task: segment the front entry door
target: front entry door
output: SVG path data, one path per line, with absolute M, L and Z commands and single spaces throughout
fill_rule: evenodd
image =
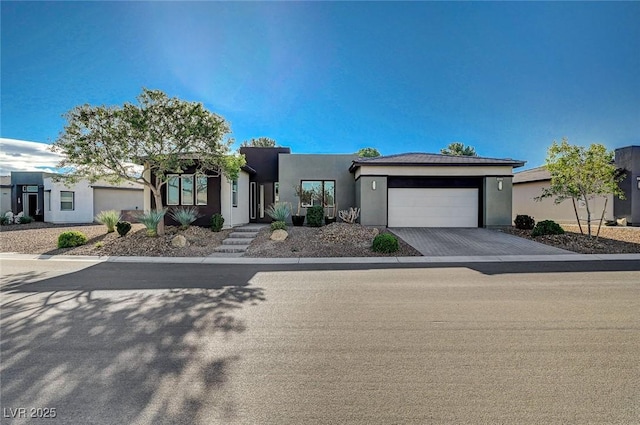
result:
M 250 182 L 250 222 L 269 223 L 273 220 L 266 214 L 266 208 L 274 202 L 274 186 L 273 182 Z

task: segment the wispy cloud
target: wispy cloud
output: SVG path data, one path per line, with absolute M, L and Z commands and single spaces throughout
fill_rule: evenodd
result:
M 58 164 L 62 157 L 58 154 L 49 151 L 50 145 L 43 143 L 12 139 L 0 138 L 0 175 L 8 175 L 12 171 L 34 171 L 55 172 Z

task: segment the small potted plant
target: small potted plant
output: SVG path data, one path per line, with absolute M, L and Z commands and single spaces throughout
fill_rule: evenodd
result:
M 298 199 L 298 203 L 297 214 L 292 214 L 291 216 L 292 222 L 294 226 L 303 226 L 305 218 L 305 216 L 301 214 L 301 208 L 302 204 L 310 205 L 313 195 L 313 191 L 304 190 L 301 185 L 296 185 L 298 186 L 294 186 L 296 196 Z

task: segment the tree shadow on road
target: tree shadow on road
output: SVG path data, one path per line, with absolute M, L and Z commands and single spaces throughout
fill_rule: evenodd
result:
M 0 305 L 2 329 L 2 403 L 4 408 L 56 408 L 56 423 L 134 423 L 143 424 L 229 422 L 237 415 L 237 401 L 229 384 L 230 367 L 242 357 L 239 352 L 228 347 L 227 343 L 247 329 L 240 313 L 245 306 L 265 301 L 264 290 L 242 283 L 224 284 L 217 278 L 215 284 L 188 286 L 178 280 L 175 285 L 154 286 L 144 280 L 123 276 L 105 292 L 107 284 L 95 276 L 109 272 L 98 265 L 74 273 L 33 282 L 38 273 L 16 276 L 4 276 L 3 297 Z M 3 418 L 3 423 L 11 423 L 10 419 Z

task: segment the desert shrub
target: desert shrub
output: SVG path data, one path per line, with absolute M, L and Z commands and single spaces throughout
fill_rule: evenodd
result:
M 167 210 L 163 209 L 161 210 L 153 210 L 147 211 L 143 213 L 138 216 L 138 220 L 146 227 L 148 236 L 157 236 L 157 227 L 161 220 L 163 220 Z
M 289 217 L 291 213 L 291 206 L 287 203 L 276 202 L 268 206 L 265 211 L 269 216 L 277 222 L 285 222 Z
M 532 236 L 535 237 L 543 235 L 556 235 L 565 233 L 561 226 L 555 222 L 551 220 L 545 220 L 537 223 L 534 228 L 532 232 Z
M 131 223 L 127 221 L 120 221 L 116 223 L 116 229 L 120 237 L 124 237 L 131 229 Z
M 535 224 L 535 220 L 531 216 L 525 215 L 517 215 L 514 221 L 515 226 L 517 229 L 530 230 L 534 228 Z
M 271 223 L 271 229 L 272 231 L 280 229 L 281 230 L 286 230 L 287 227 L 285 222 L 283 221 L 276 221 Z
M 108 210 L 106 211 L 102 211 L 94 218 L 97 223 L 104 224 L 107 228 L 107 233 L 111 233 L 115 231 L 115 226 L 117 222 L 122 218 L 119 212 L 115 210 Z
M 34 220 L 31 216 L 25 215 L 20 217 L 19 218 L 19 224 L 28 224 L 34 221 Z
M 8 216 L 2 215 L 0 217 L 0 225 L 6 225 L 11 224 L 11 221 Z
M 215 213 L 211 218 L 211 230 L 214 232 L 219 232 L 223 229 L 224 219 L 222 215 L 218 213 Z
M 104 247 L 104 242 L 100 241 L 98 243 L 97 241 L 94 245 L 95 248 L 100 248 Z
M 323 207 L 319 206 L 313 206 L 308 208 L 307 209 L 306 218 L 308 226 L 314 227 L 318 227 L 322 226 L 324 219 L 324 211 Z
M 199 212 L 198 207 L 179 207 L 172 210 L 169 214 L 173 219 L 180 223 L 180 228 L 184 230 L 188 228 L 195 220 L 202 216 Z
M 83 245 L 87 242 L 87 237 L 82 233 L 78 231 L 67 231 L 60 234 L 58 240 L 58 248 L 65 248 L 74 247 L 78 246 Z
M 383 233 L 376 236 L 373 241 L 372 246 L 372 250 L 376 252 L 385 253 L 392 253 L 398 251 L 399 247 L 398 241 L 396 237 L 391 234 L 387 233 Z

